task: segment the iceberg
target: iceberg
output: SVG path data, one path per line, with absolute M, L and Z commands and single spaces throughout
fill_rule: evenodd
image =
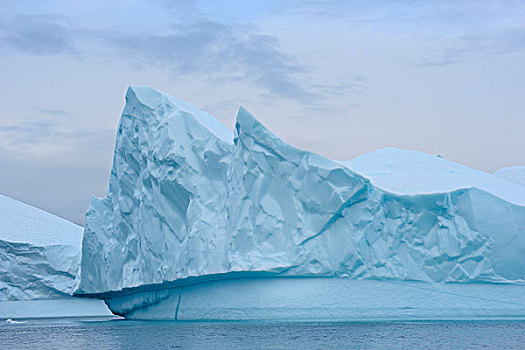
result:
M 98 300 L 79 299 L 71 296 L 78 284 L 79 276 L 81 244 L 83 228 L 56 216 L 3 195 L 0 195 L 0 318 L 79 316 L 92 316 L 111 315 L 106 307 Z
M 525 317 L 525 190 L 501 178 L 454 163 L 436 155 L 391 148 L 376 151 L 348 161 L 336 161 L 293 147 L 270 131 L 244 108 L 239 108 L 233 133 L 209 114 L 170 96 L 146 87 L 132 87 L 126 92 L 126 103 L 119 123 L 107 197 L 93 198 L 87 214 L 82 246 L 81 278 L 77 294 L 103 299 L 113 313 L 134 319 L 166 319 L 189 320 L 216 319 L 334 319 L 397 318 Z

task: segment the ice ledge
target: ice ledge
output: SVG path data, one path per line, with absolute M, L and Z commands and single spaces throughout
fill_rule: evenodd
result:
M 107 304 L 113 312 L 130 319 L 203 320 L 243 320 L 336 321 L 392 319 L 401 320 L 426 319 L 491 319 L 503 317 L 525 317 L 525 285 L 465 284 L 437 284 L 406 281 L 402 282 L 373 280 L 354 280 L 342 278 L 249 278 L 229 280 L 221 280 L 166 289 L 129 294 L 106 299 Z
M 15 301 L 0 301 L 0 319 L 13 318 L 42 318 L 75 317 L 109 317 L 113 316 L 102 300 L 70 297 L 65 297 L 61 299 L 43 300 Z

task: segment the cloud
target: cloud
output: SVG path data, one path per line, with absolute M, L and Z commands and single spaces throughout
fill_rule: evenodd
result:
M 435 48 L 429 53 L 424 54 L 419 65 L 423 67 L 429 66 L 440 67 L 465 62 L 471 62 L 486 59 L 491 59 L 492 57 L 514 53 L 525 50 L 525 28 L 521 29 L 516 29 L 504 30 L 493 33 L 487 33 L 483 34 L 477 33 L 473 34 L 469 33 L 461 35 L 454 39 L 454 44 L 444 44 Z
M 81 27 L 73 24 L 59 16 L 41 15 L 16 16 L 0 27 L 0 35 L 3 45 L 17 51 L 37 55 L 64 54 L 80 54 L 85 58 L 99 59 L 103 55 L 129 62 L 135 69 L 147 69 L 154 67 L 167 70 L 175 77 L 184 76 L 194 76 L 199 80 L 222 84 L 234 81 L 242 81 L 261 90 L 261 95 L 292 100 L 300 103 L 306 107 L 318 106 L 327 102 L 326 88 L 330 89 L 330 83 L 318 81 L 312 77 L 314 68 L 302 63 L 297 58 L 283 52 L 276 37 L 258 33 L 256 27 L 250 24 L 224 23 L 209 18 L 197 11 L 191 2 L 184 2 L 188 8 L 189 15 L 183 19 L 180 15 L 170 23 L 165 23 L 163 31 L 153 32 L 149 30 L 124 30 L 116 28 Z M 343 90 L 350 94 L 359 93 L 356 89 Z
M 57 122 L 46 120 L 33 120 L 31 121 L 25 121 L 10 125 L 0 126 L 0 130 L 1 144 L 10 149 L 24 148 L 28 145 L 33 145 L 41 143 L 44 138 L 48 139 L 53 137 L 57 133 L 56 128 L 58 124 Z
M 49 115 L 64 116 L 69 114 L 67 111 L 55 109 L 48 109 L 36 107 L 34 107 L 34 110 L 40 113 Z
M 167 68 L 176 75 L 199 75 L 208 80 L 241 80 L 249 82 L 264 90 L 264 93 L 303 102 L 319 100 L 322 96 L 312 86 L 300 84 L 297 75 L 308 72 L 308 68 L 280 50 L 278 40 L 272 36 L 256 34 L 251 27 L 220 23 L 206 19 L 194 22 L 173 24 L 171 34 L 138 34 L 122 33 L 110 35 L 107 39 L 111 45 L 117 48 L 120 55 L 127 57 L 142 65 L 153 65 Z
M 33 157 L 37 156 L 48 157 L 51 161 L 58 156 L 66 157 L 68 155 L 73 155 L 80 150 L 86 150 L 92 153 L 97 153 L 111 149 L 114 131 L 110 129 L 79 129 L 60 121 L 34 117 L 20 121 L 14 121 L 9 124 L 0 125 L 0 148 L 13 157 L 17 155 L 21 157 Z
M 0 26 L 0 42 L 4 45 L 23 52 L 31 54 L 44 55 L 70 53 L 74 51 L 71 33 L 66 27 L 56 22 L 56 18 L 52 16 L 40 15 L 18 15 L 11 20 L 6 22 Z
M 521 28 L 514 28 L 495 32 L 484 35 L 477 34 L 470 34 L 466 35 L 462 38 L 465 44 L 465 47 L 471 50 L 477 49 L 482 51 L 489 56 L 494 56 L 512 53 L 524 50 L 525 48 L 525 25 Z
M 464 62 L 471 62 L 525 50 L 525 6 L 519 2 L 500 3 L 488 0 L 473 2 L 456 1 L 452 0 L 436 2 L 420 1 L 401 1 L 391 2 L 379 0 L 363 1 L 353 1 L 331 0 L 327 1 L 307 0 L 294 0 L 293 5 L 288 7 L 282 13 L 301 18 L 306 22 L 325 24 L 330 23 L 370 37 L 370 41 L 379 44 L 386 41 L 395 42 L 400 46 L 407 46 L 409 50 L 418 49 L 411 60 L 416 67 L 442 67 Z

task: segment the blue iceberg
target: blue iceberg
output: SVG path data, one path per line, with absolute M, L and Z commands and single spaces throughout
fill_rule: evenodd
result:
M 336 161 L 293 147 L 271 132 L 244 108 L 239 109 L 233 133 L 209 114 L 170 96 L 145 87 L 128 88 L 125 107 L 119 124 L 108 192 L 104 199 L 93 198 L 87 214 L 82 246 L 81 278 L 77 293 L 103 299 L 114 313 L 136 319 L 280 319 L 299 320 L 405 318 L 525 317 L 525 189 L 496 176 L 459 165 L 435 155 L 391 148 L 376 151 L 348 161 Z

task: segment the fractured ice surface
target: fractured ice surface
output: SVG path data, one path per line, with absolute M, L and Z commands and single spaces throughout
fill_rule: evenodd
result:
M 525 190 L 492 175 L 477 171 L 422 152 L 388 149 L 376 151 L 347 162 L 335 161 L 293 147 L 272 133 L 243 108 L 239 110 L 233 134 L 210 115 L 151 88 L 129 88 L 118 131 L 108 193 L 105 199 L 94 198 L 86 217 L 79 293 L 97 294 L 104 297 L 113 311 L 126 315 L 138 315 L 140 310 L 171 309 L 185 300 L 180 284 L 195 278 L 228 279 L 238 273 L 262 273 L 271 278 L 309 277 L 342 278 L 347 282 L 356 280 L 417 281 L 431 284 L 453 282 L 522 284 L 525 278 Z M 122 291 L 136 294 L 132 297 L 119 296 Z M 149 318 L 164 318 L 160 314 L 148 313 Z M 233 291 L 248 281 L 240 279 Z

